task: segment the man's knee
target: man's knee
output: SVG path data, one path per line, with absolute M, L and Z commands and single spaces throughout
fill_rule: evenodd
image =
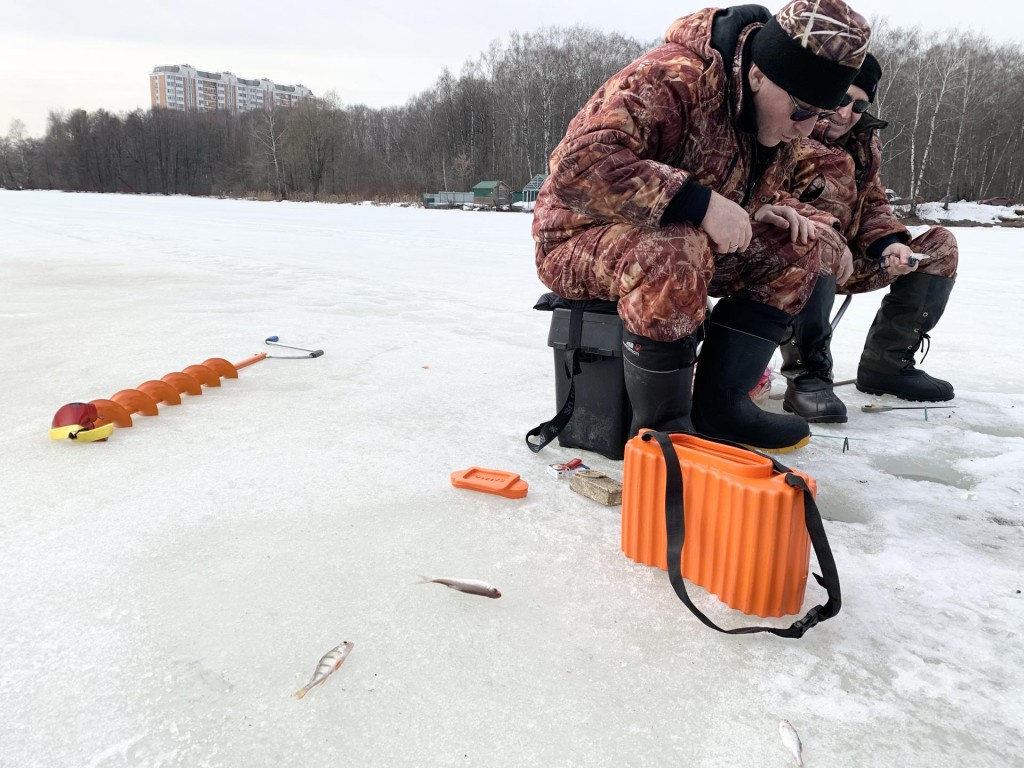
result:
M 659 341 L 669 342 L 689 335 L 702 323 L 707 297 L 707 284 L 713 272 L 713 258 L 707 236 L 692 225 L 675 225 L 655 230 L 625 225 L 612 225 L 588 230 L 552 248 L 538 250 L 537 265 L 539 278 L 550 289 L 567 298 L 598 298 L 618 301 L 620 314 L 626 327 L 634 333 Z
M 745 256 L 753 263 L 760 261 L 767 267 L 773 266 L 780 271 L 787 270 L 796 270 L 813 273 L 808 279 L 812 284 L 823 264 L 831 264 L 843 244 L 823 233 L 819 233 L 819 237 L 804 244 L 792 242 L 789 231 L 774 227 L 757 231 Z
M 713 283 L 713 296 L 747 293 L 752 300 L 772 306 L 789 314 L 796 314 L 806 301 L 812 290 L 821 266 L 821 244 L 817 239 L 804 244 L 791 242 L 788 230 L 757 225 L 750 246 L 745 253 L 736 255 L 731 254 L 719 256 L 716 260 L 717 271 Z
M 804 245 L 797 243 L 790 244 L 791 256 L 789 260 L 790 267 L 773 285 L 775 295 L 769 299 L 766 303 L 792 315 L 799 313 L 809 300 L 820 277 L 828 278 L 834 275 L 838 265 L 839 256 L 845 247 L 845 241 L 819 235 L 818 239 L 811 241 Z
M 619 290 L 619 312 L 627 328 L 640 335 L 659 341 L 670 342 L 690 335 L 702 322 L 708 295 L 707 287 L 714 270 L 713 256 L 707 236 L 695 227 L 688 225 L 675 225 L 657 230 L 647 230 L 637 239 L 628 243 L 629 251 L 620 261 L 617 279 Z
M 956 275 L 958 264 L 958 246 L 955 236 L 947 229 L 943 227 L 933 227 L 926 232 L 912 241 L 910 245 L 913 251 L 930 257 L 920 265 L 919 271 L 945 277 L 952 277 Z

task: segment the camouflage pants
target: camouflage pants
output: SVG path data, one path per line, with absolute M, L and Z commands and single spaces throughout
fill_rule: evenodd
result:
M 619 315 L 628 331 L 659 341 L 673 341 L 692 334 L 704 319 L 708 295 L 719 297 L 739 293 L 793 315 L 802 308 L 812 290 L 821 262 L 832 264 L 843 243 L 832 229 L 819 228 L 820 238 L 806 245 L 791 244 L 788 232 L 767 224 L 752 223 L 753 235 L 749 248 L 742 254 L 714 254 L 708 236 L 691 224 L 676 224 L 656 229 L 617 224 L 592 227 L 561 243 L 538 245 L 536 256 L 538 276 L 549 289 L 568 299 L 600 299 L 617 301 Z
M 955 277 L 958 265 L 958 246 L 954 235 L 943 227 L 933 227 L 926 232 L 912 240 L 909 245 L 915 253 L 926 254 L 931 258 L 920 263 L 916 271 L 920 273 L 946 277 Z M 836 288 L 839 294 L 854 294 L 870 292 L 883 288 L 893 283 L 900 276 L 891 273 L 882 266 L 879 259 L 873 259 L 864 254 L 858 254 L 854 260 L 854 276 L 845 284 Z

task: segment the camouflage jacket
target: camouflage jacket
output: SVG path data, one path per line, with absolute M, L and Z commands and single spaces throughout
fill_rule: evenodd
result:
M 826 226 L 836 226 L 832 216 L 803 204 L 783 191 L 795 166 L 795 151 L 792 143 L 782 143 L 759 179 L 750 178 L 757 138 L 739 127 L 744 97 L 742 52 L 751 32 L 759 28 L 772 16 L 766 8 L 748 5 L 726 11 L 710 8 L 676 20 L 667 31 L 665 43 L 642 56 L 606 82 L 571 121 L 566 134 L 549 159 L 549 175 L 538 196 L 534 212 L 533 235 L 540 249 L 566 240 L 591 227 L 619 223 L 658 228 L 667 205 L 691 177 L 752 212 L 766 203 L 788 204 Z M 722 50 L 731 52 L 730 62 L 723 58 Z
M 828 121 L 818 122 L 810 138 L 797 142 L 796 151 L 797 162 L 790 190 L 798 199 L 832 215 L 836 218 L 854 256 L 864 255 L 869 247 L 881 238 L 893 235 L 906 244 L 912 237 L 896 217 L 886 197 L 880 176 L 882 146 L 878 131 L 887 126 L 886 122 L 865 113 L 853 131 L 834 143 L 825 138 Z

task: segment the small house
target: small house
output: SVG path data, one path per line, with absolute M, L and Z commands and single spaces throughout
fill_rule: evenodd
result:
M 521 201 L 527 203 L 536 202 L 537 196 L 544 182 L 549 175 L 544 173 L 535 175 L 528 184 L 523 187 Z
M 502 181 L 482 181 L 473 187 L 474 204 L 498 207 L 506 207 L 511 205 L 513 199 L 511 186 L 507 183 Z

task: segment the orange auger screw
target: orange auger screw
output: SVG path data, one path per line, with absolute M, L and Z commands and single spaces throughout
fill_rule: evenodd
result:
M 152 416 L 158 415 L 157 401 L 147 394 L 136 389 L 126 389 L 113 394 L 110 399 L 123 406 L 130 413 L 140 412 L 145 415 Z
M 158 404 L 180 405 L 182 394 L 201 395 L 203 386 L 220 387 L 222 378 L 237 379 L 239 370 L 268 358 L 297 360 L 299 356 L 279 356 L 261 352 L 235 363 L 222 358 L 209 358 L 202 363 L 185 367 L 182 371 L 169 373 L 159 379 L 147 380 L 134 389 L 124 389 L 105 399 L 98 399 L 85 403 L 70 403 L 59 409 L 52 422 L 50 433 L 52 439 L 70 439 L 82 442 L 105 441 L 115 427 L 129 428 L 133 425 L 132 414 L 139 413 L 149 416 L 159 415 Z M 323 355 L 323 349 L 312 350 L 280 343 L 277 336 L 267 337 L 266 343 L 306 352 L 302 357 L 315 358 Z
M 210 358 L 202 363 L 201 365 L 211 369 L 221 377 L 226 378 L 234 379 L 238 378 L 237 367 L 228 361 L 222 358 Z
M 180 394 L 198 395 L 202 394 L 200 381 L 193 376 L 182 372 L 173 372 L 166 375 L 161 379 L 174 387 Z
M 97 407 L 99 418 L 96 423 L 102 425 L 112 423 L 119 427 L 132 427 L 132 421 L 130 413 L 123 405 L 108 399 L 97 399 L 89 402 Z
M 137 389 L 153 398 L 158 403 L 163 403 L 167 405 L 179 405 L 181 401 L 180 393 L 175 388 L 165 381 L 159 380 L 149 380 L 139 385 Z
M 187 366 L 183 372 L 192 376 L 198 380 L 205 386 L 216 387 L 221 386 L 220 379 L 218 375 L 213 369 L 201 364 Z
M 158 380 L 147 380 L 134 389 L 124 389 L 112 395 L 110 399 L 95 399 L 86 404 L 78 403 L 70 404 L 59 410 L 50 433 L 52 439 L 77 439 L 81 442 L 104 440 L 114 426 L 128 428 L 133 425 L 132 414 L 139 413 L 149 416 L 159 415 L 158 404 L 180 405 L 182 394 L 201 395 L 203 386 L 221 387 L 221 378 L 238 379 L 238 370 L 266 359 L 268 353 L 260 352 L 235 364 L 221 358 L 210 358 L 201 364 L 191 365 L 178 372 L 169 373 Z M 80 424 L 70 423 L 79 412 L 86 415 L 78 417 Z

